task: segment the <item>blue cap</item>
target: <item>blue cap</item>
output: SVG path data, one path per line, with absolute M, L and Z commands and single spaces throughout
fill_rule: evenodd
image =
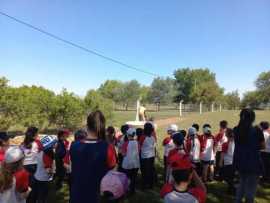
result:
M 40 141 L 42 145 L 44 150 L 50 149 L 51 148 L 57 143 L 57 139 L 55 137 L 48 135 L 44 136 L 43 139 L 42 137 Z
M 0 134 L 0 140 L 6 141 L 10 138 L 7 133 L 8 132 L 1 131 Z
M 172 138 L 175 144 L 176 143 L 178 145 L 183 145 L 184 141 L 184 137 L 182 133 L 178 132 L 174 133 L 174 135 L 173 133 Z

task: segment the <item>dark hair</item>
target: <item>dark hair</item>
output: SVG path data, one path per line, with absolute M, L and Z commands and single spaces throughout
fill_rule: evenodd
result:
M 180 170 L 181 169 L 177 170 L 173 170 L 172 172 L 172 175 L 176 183 L 179 184 L 182 182 L 188 182 L 189 180 L 189 178 L 192 172 L 192 169 L 184 170 Z
M 23 143 L 24 147 L 27 147 L 25 148 L 30 149 L 32 147 L 32 143 L 35 141 L 35 137 L 38 133 L 39 129 L 35 127 L 28 127 L 27 132 L 26 130 L 25 137 Z
M 180 132 L 183 136 L 185 138 L 187 134 L 187 131 L 185 130 L 180 130 Z
M 195 123 L 191 126 L 194 127 L 197 131 L 198 132 L 200 127 L 199 124 Z
M 87 135 L 86 131 L 82 129 L 78 130 L 75 132 L 74 137 L 75 141 L 79 141 L 85 139 Z
M 225 129 L 227 128 L 228 124 L 229 123 L 225 120 L 221 120 L 223 121 L 220 121 L 220 128 Z
M 136 131 L 136 135 L 139 137 L 143 135 L 144 133 L 144 129 L 140 128 L 137 128 Z
M 265 121 L 261 121 L 263 122 L 260 122 L 260 127 L 263 129 L 261 130 L 265 130 L 269 129 L 269 122 Z
M 105 129 L 106 121 L 104 116 L 102 112 L 98 110 L 89 114 L 87 118 L 87 127 L 89 131 L 95 133 L 98 139 L 100 139 L 104 140 L 105 138 Z
M 0 131 L 0 146 L 3 146 L 5 141 L 6 143 L 9 139 L 9 137 L 7 133 L 8 132 Z
M 125 124 L 126 125 L 122 125 L 121 128 L 121 133 L 124 135 L 126 135 L 129 128 L 129 125 Z
M 144 135 L 147 136 L 151 136 L 154 131 L 154 128 L 152 124 L 150 123 L 145 123 L 144 128 Z
M 229 139 L 230 138 L 234 137 L 234 134 L 233 129 L 229 128 L 226 130 L 226 135 Z
M 65 132 L 62 128 L 61 130 L 58 131 L 57 135 L 58 139 L 62 138 L 64 136 Z
M 113 126 L 109 126 L 108 128 L 107 126 L 106 133 L 106 140 L 110 143 L 112 143 L 114 141 L 115 133 L 115 128 Z
M 248 134 L 250 129 L 252 128 L 252 125 L 255 120 L 255 113 L 252 109 L 244 108 L 242 110 L 240 114 L 240 120 L 238 125 L 236 129 L 236 130 L 238 137 L 239 143 L 242 144 L 246 143 Z
M 211 128 L 211 125 L 209 124 L 204 124 L 203 127 L 204 128 L 208 127 Z

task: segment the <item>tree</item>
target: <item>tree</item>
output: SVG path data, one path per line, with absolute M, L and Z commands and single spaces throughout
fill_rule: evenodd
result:
M 100 110 L 103 112 L 106 118 L 106 119 L 111 120 L 113 117 L 113 101 L 103 97 L 100 93 L 99 91 L 91 90 L 90 89 L 87 93 L 87 94 L 84 99 L 84 103 L 87 114 L 88 113 L 92 112 L 90 111 Z
M 262 103 L 269 103 L 270 101 L 270 71 L 266 72 L 263 72 L 260 74 L 255 82 L 255 84 L 257 88 L 257 90 L 260 96 L 259 96 L 261 100 Z
M 176 70 L 174 74 L 176 81 L 177 94 L 176 98 L 179 102 L 179 100 L 183 100 L 186 102 L 198 102 L 203 101 L 203 102 L 208 104 L 217 101 L 223 94 L 223 89 L 219 87 L 218 83 L 216 81 L 215 74 L 209 71 L 211 70 L 207 69 L 197 69 L 183 68 L 185 69 L 180 69 Z
M 140 85 L 137 80 L 132 80 L 130 81 L 125 83 L 123 88 L 121 92 L 121 101 L 122 101 L 124 105 L 127 111 L 130 104 L 135 104 L 135 103 L 140 97 L 141 89 Z
M 247 107 L 252 108 L 257 108 L 259 107 L 261 103 L 260 98 L 260 93 L 257 91 L 250 91 L 245 93 L 243 99 L 241 103 L 241 107 L 243 108 Z
M 63 127 L 71 129 L 74 129 L 78 127 L 82 126 L 82 122 L 84 118 L 85 114 L 83 103 L 81 99 L 73 94 L 74 93 L 70 93 L 65 89 L 63 89 L 61 93 L 55 97 L 54 103 L 54 107 L 50 115 L 50 123 L 52 124 L 56 124 L 57 127 Z
M 121 95 L 120 95 L 124 85 L 122 82 L 115 80 L 108 80 L 100 86 L 98 90 L 104 98 L 110 99 L 111 100 L 115 102 L 115 103 L 119 103 L 121 100 Z
M 225 103 L 228 109 L 230 109 L 235 110 L 239 108 L 241 103 L 240 97 L 238 91 L 233 91 L 228 93 L 224 96 L 225 102 Z

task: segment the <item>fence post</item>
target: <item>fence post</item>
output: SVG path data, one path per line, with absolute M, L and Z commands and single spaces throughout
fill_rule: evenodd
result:
M 200 114 L 202 114 L 202 102 L 200 102 Z
M 220 104 L 220 112 L 222 112 L 222 104 Z
M 181 118 L 182 116 L 182 105 L 183 101 L 182 99 L 179 103 L 179 114 Z
M 212 110 L 210 111 L 214 112 L 214 103 L 215 105 L 214 101 L 212 104 Z

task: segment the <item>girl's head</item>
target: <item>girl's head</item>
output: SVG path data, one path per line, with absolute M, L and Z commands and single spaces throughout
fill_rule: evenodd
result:
M 168 135 L 171 135 L 178 131 L 178 126 L 176 124 L 172 124 L 168 126 L 167 131 Z
M 184 136 L 181 132 L 177 132 L 176 134 L 175 132 L 172 136 L 173 141 L 176 146 L 179 146 L 177 147 L 183 146 L 184 142 Z
M 222 120 L 221 122 L 220 120 L 220 129 L 223 130 L 227 129 L 228 125 L 228 122 L 226 120 Z
M 39 129 L 35 127 L 31 126 L 33 127 L 28 127 L 27 131 L 26 131 L 24 140 L 23 144 L 25 147 L 30 149 L 32 146 L 32 144 L 38 136 L 38 133 Z
M 9 138 L 10 138 L 6 132 L 0 132 L 0 147 L 5 147 L 9 146 Z
M 13 174 L 24 166 L 23 165 L 24 154 L 21 149 L 17 146 L 11 146 L 13 147 L 9 147 L 5 153 L 5 158 L 0 171 L 0 193 L 2 193 L 6 190 L 10 189 L 12 187 L 13 181 Z
M 60 129 L 57 134 L 58 140 L 64 140 L 70 135 L 70 131 L 66 129 Z
M 255 117 L 255 112 L 251 109 L 245 108 L 244 110 L 243 108 L 240 114 L 240 120 L 237 129 L 237 133 L 239 136 L 239 142 L 243 144 L 244 143 L 246 143 L 248 134 L 250 129 L 252 126 L 255 120 L 256 116 Z
M 136 131 L 137 138 L 139 138 L 143 135 L 144 131 L 142 128 L 137 128 Z
M 211 126 L 210 124 L 204 124 L 203 127 L 203 133 L 208 136 L 211 136 L 212 135 L 212 131 Z
M 121 126 L 121 131 L 122 135 L 126 135 L 128 128 L 129 130 L 129 125 L 126 124 Z
M 115 138 L 115 134 L 116 132 L 114 127 L 113 126 L 109 126 L 108 128 L 107 126 L 106 133 L 106 139 L 109 143 L 113 142 L 114 138 Z
M 269 129 L 269 122 L 265 121 L 262 121 L 260 124 L 260 128 L 264 131 L 270 130 Z
M 127 132 L 128 139 L 130 140 L 134 139 L 134 138 L 136 135 L 136 129 L 134 128 L 129 128 Z
M 106 129 L 105 131 L 106 122 L 105 118 L 102 112 L 98 110 L 89 114 L 89 116 L 87 118 L 87 129 L 89 133 L 92 133 L 90 134 L 98 139 L 102 139 L 103 140 L 105 139 Z
M 87 135 L 87 132 L 83 129 L 79 129 L 81 130 L 77 130 L 74 135 L 74 139 L 75 141 L 79 141 L 85 139 Z
M 197 133 L 196 129 L 194 127 L 190 127 L 188 130 L 188 136 L 190 137 L 194 137 Z
M 144 135 L 147 136 L 152 136 L 153 132 L 154 132 L 154 128 L 152 124 L 148 122 L 146 124 L 145 122 L 144 129 Z
M 199 128 L 200 128 L 199 124 L 195 123 L 191 126 L 196 129 L 197 132 L 199 132 Z

